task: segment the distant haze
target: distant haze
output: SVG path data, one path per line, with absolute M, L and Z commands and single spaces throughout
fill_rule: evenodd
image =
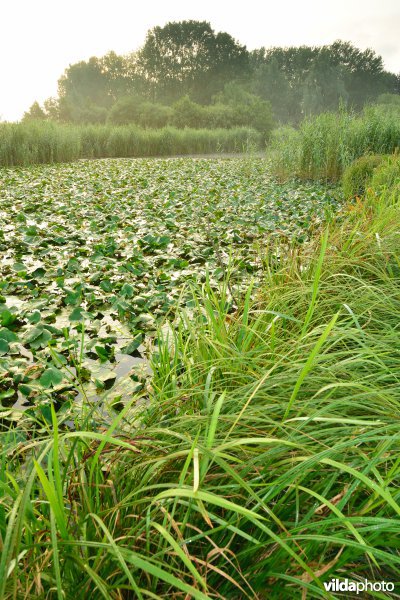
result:
M 136 50 L 144 43 L 147 30 L 157 25 L 163 26 L 166 22 L 192 19 L 209 21 L 216 31 L 226 31 L 250 50 L 264 46 L 326 45 L 338 39 L 349 41 L 363 50 L 370 47 L 383 57 L 385 68 L 396 73 L 400 72 L 400 2 L 396 0 L 331 0 L 289 0 L 271 3 L 253 0 L 235 4 L 227 1 L 205 0 L 191 4 L 182 0 L 138 2 L 131 0 L 71 0 L 67 2 L 59 0 L 13 0 L 2 5 L 0 15 L 2 26 L 0 41 L 1 69 L 0 120 L 18 120 L 35 100 L 41 102 L 50 96 L 57 96 L 57 81 L 68 65 L 93 56 L 101 56 L 110 50 L 123 54 Z

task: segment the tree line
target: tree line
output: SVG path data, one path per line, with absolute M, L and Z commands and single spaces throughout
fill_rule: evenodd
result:
M 149 128 L 158 128 L 168 125 L 203 128 L 249 126 L 267 135 L 271 129 L 273 121 L 296 124 L 306 116 L 336 109 L 341 105 L 357 110 L 383 94 L 400 94 L 400 76 L 385 70 L 382 58 L 370 49 L 362 51 L 348 42 L 337 41 L 330 45 L 314 47 L 261 48 L 250 52 L 226 32 L 216 33 L 208 22 L 182 21 L 155 27 L 148 32 L 143 46 L 135 52 L 122 56 L 114 52 L 70 65 L 58 81 L 58 97 L 47 99 L 41 107 L 36 101 L 25 114 L 23 119 L 47 119 L 67 123 L 106 123 L 119 124 L 134 123 Z

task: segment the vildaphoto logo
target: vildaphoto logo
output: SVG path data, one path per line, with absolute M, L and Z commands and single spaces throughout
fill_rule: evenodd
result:
M 336 592 L 354 592 L 358 594 L 362 592 L 385 591 L 392 592 L 394 589 L 394 583 L 385 581 L 375 582 L 371 582 L 366 579 L 363 581 L 352 581 L 347 578 L 343 580 L 337 579 L 333 579 L 328 582 L 324 582 L 325 591 Z

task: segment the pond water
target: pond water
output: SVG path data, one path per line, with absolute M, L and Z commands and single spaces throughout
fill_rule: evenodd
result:
M 141 344 L 128 355 L 121 350 L 133 339 L 128 326 L 114 318 L 110 312 L 103 312 L 94 329 L 89 321 L 86 331 L 78 331 L 80 323 L 72 323 L 70 319 L 70 309 L 66 308 L 54 312 L 51 307 L 43 306 L 43 301 L 34 302 L 14 295 L 6 295 L 2 306 L 18 318 L 34 312 L 41 307 L 41 316 L 44 321 L 50 315 L 51 326 L 56 340 L 55 349 L 59 351 L 58 347 L 63 336 L 57 336 L 57 332 L 66 335 L 78 344 L 76 354 L 77 360 L 68 361 L 57 366 L 64 375 L 63 386 L 56 393 L 67 392 L 72 393 L 77 404 L 86 400 L 92 402 L 101 402 L 111 397 L 123 403 L 143 388 L 152 373 L 145 347 Z M 14 363 L 14 380 L 18 379 L 18 367 L 21 374 L 20 379 L 25 379 L 23 375 L 29 373 L 40 375 L 41 366 L 48 357 L 45 349 L 30 349 L 26 336 L 29 326 L 21 327 L 18 341 L 11 342 L 11 357 L 15 358 Z M 13 385 L 13 394 L 8 398 L 4 398 L 3 402 L 15 409 L 25 410 L 38 398 L 34 395 L 31 399 L 23 386 Z M 99 344 L 107 342 L 112 349 L 110 360 L 100 360 L 91 347 L 95 335 Z M 0 375 L 0 390 L 5 377 Z M 84 373 L 84 377 L 77 377 L 78 372 Z M 79 352 L 83 340 L 83 353 Z M 33 389 L 37 379 L 33 378 Z M 41 371 L 47 367 L 45 363 Z M 62 354 L 57 354 L 61 360 Z M 54 392 L 52 388 L 47 392 Z

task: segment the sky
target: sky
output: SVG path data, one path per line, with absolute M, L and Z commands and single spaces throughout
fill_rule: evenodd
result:
M 192 19 L 209 21 L 215 31 L 226 31 L 250 50 L 261 47 L 299 45 L 325 45 L 339 39 L 351 42 L 363 50 L 370 47 L 383 57 L 385 68 L 396 73 L 400 73 L 400 0 L 247 0 L 235 3 L 231 0 L 203 0 L 191 3 L 187 0 L 149 0 L 142 2 L 130 0 L 0 0 L 1 33 L 0 38 L 0 120 L 18 120 L 36 99 L 41 102 L 50 96 L 57 96 L 57 80 L 69 65 L 92 56 L 101 56 L 111 50 L 121 54 L 136 50 L 144 43 L 147 31 L 157 25 L 163 26 L 166 22 Z

